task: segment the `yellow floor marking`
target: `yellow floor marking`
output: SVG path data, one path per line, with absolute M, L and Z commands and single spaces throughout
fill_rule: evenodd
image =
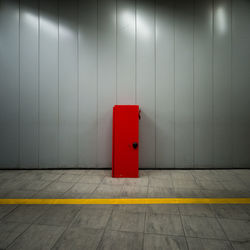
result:
M 250 204 L 250 198 L 124 198 L 116 199 L 105 199 L 0 199 L 0 204 Z

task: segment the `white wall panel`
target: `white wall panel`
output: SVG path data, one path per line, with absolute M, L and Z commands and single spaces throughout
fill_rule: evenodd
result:
M 250 52 L 250 2 L 246 0 L 239 1 L 233 0 L 232 11 L 233 15 L 232 18 L 232 91 L 233 123 L 234 167 L 250 167 L 250 114 L 249 110 L 250 104 L 250 70 L 249 66 Z
M 112 109 L 115 104 L 139 104 L 142 110 L 142 118 L 140 122 L 140 168 L 167 168 L 250 167 L 250 106 L 249 63 L 250 53 L 250 2 L 246 0 L 165 0 L 75 0 L 71 1 L 47 0 L 28 0 L 12 1 L 0 0 L 0 168 L 10 168 L 105 167 L 111 167 L 112 155 Z
M 112 109 L 116 102 L 116 0 L 99 0 L 98 3 L 98 154 L 97 159 L 99 167 L 111 167 L 112 155 Z
M 193 55 L 193 37 L 194 33 L 193 26 L 193 1 L 184 1 L 178 0 L 175 4 L 175 167 L 193 167 L 194 159 L 194 97 L 193 92 L 194 94 Z
M 78 93 L 78 88 L 77 65 L 78 65 L 77 54 L 77 4 L 77 0 L 71 1 L 64 0 L 59 2 L 59 167 L 76 167 L 78 163 L 77 154 L 78 135 L 77 131 Z
M 195 119 L 194 128 L 195 137 L 194 142 L 195 147 L 194 148 L 195 152 L 194 165 L 199 168 L 206 167 L 213 167 L 213 68 L 212 70 L 213 62 L 213 6 L 211 0 L 200 1 L 196 0 L 195 3 L 194 16 L 195 20 L 194 33 L 194 109 L 194 121 Z
M 79 149 L 79 166 L 86 167 L 91 167 L 96 166 L 97 160 L 96 161 L 97 153 L 97 1 L 89 1 L 81 0 L 79 3 L 79 7 L 78 11 L 79 15 L 79 34 L 78 38 L 79 46 L 79 64 L 78 68 L 79 78 Z
M 118 0 L 117 3 L 117 104 L 130 104 L 128 105 L 135 104 L 135 43 L 135 0 L 122 1 L 124 0 Z
M 40 22 L 39 41 L 39 122 L 40 120 L 39 129 L 39 167 L 44 168 L 50 168 L 57 167 L 58 163 L 58 5 L 56 1 L 45 0 L 40 2 L 40 17 L 39 24 Z
M 213 70 L 214 74 L 213 77 L 213 83 L 214 113 L 214 163 L 216 167 L 228 167 L 232 161 L 232 128 L 231 105 L 231 9 L 230 0 L 216 0 L 214 3 L 214 39 Z
M 157 0 L 156 3 L 156 84 L 156 154 L 156 168 L 174 168 L 174 1 Z
M 0 160 L 1 168 L 16 168 L 19 164 L 19 5 L 18 1 L 14 1 L 2 0 L 0 3 L 0 89 Z
M 38 147 L 39 139 L 38 135 L 39 123 L 38 100 L 39 102 L 38 93 L 38 31 L 39 27 L 38 6 L 38 1 L 26 0 L 21 0 L 20 3 L 20 163 L 21 167 L 36 167 L 38 164 Z
M 155 95 L 155 5 L 154 1 L 147 1 L 137 0 L 136 27 L 136 34 L 137 38 L 136 51 L 136 64 L 137 62 L 136 84 L 137 88 L 136 93 L 136 101 L 140 106 L 142 112 L 141 116 L 142 118 L 139 124 L 139 163 L 140 166 L 146 168 L 155 168 Z

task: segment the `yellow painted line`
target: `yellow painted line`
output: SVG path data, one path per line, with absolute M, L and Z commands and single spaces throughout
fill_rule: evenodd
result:
M 0 199 L 0 204 L 250 204 L 250 198 L 122 198 L 120 199 Z

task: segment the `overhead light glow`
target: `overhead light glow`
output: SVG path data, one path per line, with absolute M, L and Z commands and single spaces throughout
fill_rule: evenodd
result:
M 142 35 L 140 36 L 144 38 L 149 38 L 151 34 L 151 33 L 147 24 L 145 20 L 139 15 L 137 15 L 137 31 L 138 35 Z
M 120 17 L 121 24 L 122 24 L 120 28 L 127 30 L 129 32 L 135 32 L 135 25 L 137 28 L 137 32 L 140 37 L 144 38 L 148 38 L 150 35 L 150 31 L 148 26 L 146 22 L 143 18 L 142 16 L 137 13 L 136 18 L 135 17 L 135 13 L 133 13 L 128 10 L 121 13 Z
M 224 34 L 227 30 L 227 24 L 225 9 L 223 7 L 219 7 L 216 11 L 216 18 L 215 23 L 216 27 L 219 32 L 219 33 Z
M 40 16 L 40 27 L 45 31 L 47 31 L 49 35 L 53 36 L 57 36 L 58 34 L 58 23 L 51 20 L 43 16 Z M 37 27 L 38 23 L 38 16 L 29 12 L 25 12 L 24 15 L 25 18 L 28 23 Z M 71 35 L 72 31 L 67 27 L 65 25 L 61 25 L 61 23 L 59 27 L 60 31 L 60 34 L 64 35 L 62 36 L 67 36 Z

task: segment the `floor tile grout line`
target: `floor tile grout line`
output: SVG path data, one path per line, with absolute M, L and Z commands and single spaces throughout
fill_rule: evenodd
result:
M 143 234 L 142 246 L 142 250 L 144 249 L 145 238 L 144 235 L 145 237 L 146 227 L 147 215 L 147 211 L 148 205 L 145 210 L 144 219 Z
M 69 224 L 65 226 L 65 230 L 63 230 L 63 232 L 61 234 L 50 249 L 53 249 L 56 245 L 58 241 L 59 243 L 59 240 L 63 237 L 66 232 L 72 225 L 74 221 L 74 220 L 78 214 L 80 212 L 81 208 L 79 208 L 79 211 L 77 211 L 74 217 L 70 223 L 67 223 Z M 52 225 L 47 225 L 50 226 Z M 62 227 L 64 226 L 59 226 Z
M 233 250 L 234 248 L 230 240 L 229 239 L 229 238 L 224 229 L 221 223 L 220 224 L 220 220 L 217 215 L 216 218 L 215 218 L 221 229 L 224 234 L 226 239 L 229 241 L 230 245 L 232 248 Z
M 108 227 L 109 222 L 111 219 L 114 209 L 114 208 L 112 205 L 111 212 L 108 219 L 106 224 L 104 228 L 102 229 L 103 231 L 102 235 L 96 249 L 99 249 L 104 239 L 105 234 L 108 229 L 107 227 Z
M 186 244 L 187 248 L 188 250 L 189 248 L 188 243 L 186 238 L 186 234 L 183 221 L 182 216 L 179 205 L 178 204 L 179 215 L 182 228 L 185 239 Z
M 12 241 L 12 243 L 5 249 L 9 248 L 13 243 L 14 245 L 14 243 L 17 239 L 18 238 L 26 232 L 31 226 L 36 225 L 34 224 L 36 220 L 39 220 L 37 219 L 41 217 L 40 216 L 44 213 L 45 213 L 45 211 L 52 205 L 45 205 L 48 206 L 43 213 L 39 216 L 35 220 L 30 223 L 26 223 L 24 222 L 19 224 L 29 224 L 29 226 L 25 229 L 27 230 L 24 230 L 21 234 L 16 237 L 14 241 Z M 16 223 L 18 223 L 17 221 Z
M 12 246 L 10 245 L 13 245 L 18 238 L 22 236 L 20 235 L 22 235 L 34 224 L 29 224 L 29 226 L 20 234 L 4 249 L 8 249 L 8 248 Z
M 80 212 L 81 208 L 81 206 L 76 213 L 74 217 L 71 221 L 66 227 L 65 225 L 65 229 L 62 233 L 58 238 L 50 249 L 53 249 L 56 245 L 58 241 L 59 243 L 59 240 L 63 237 L 67 230 L 71 227 L 74 222 L 75 219 Z
M 183 235 L 174 234 L 170 234 L 154 232 L 149 232 L 151 233 L 144 233 L 146 234 L 150 234 L 163 236 L 178 237 L 187 238 L 191 238 L 205 240 L 209 240 L 224 241 L 229 242 L 230 240 L 218 238 L 208 237 L 187 236 Z M 123 232 L 125 232 L 124 230 Z

